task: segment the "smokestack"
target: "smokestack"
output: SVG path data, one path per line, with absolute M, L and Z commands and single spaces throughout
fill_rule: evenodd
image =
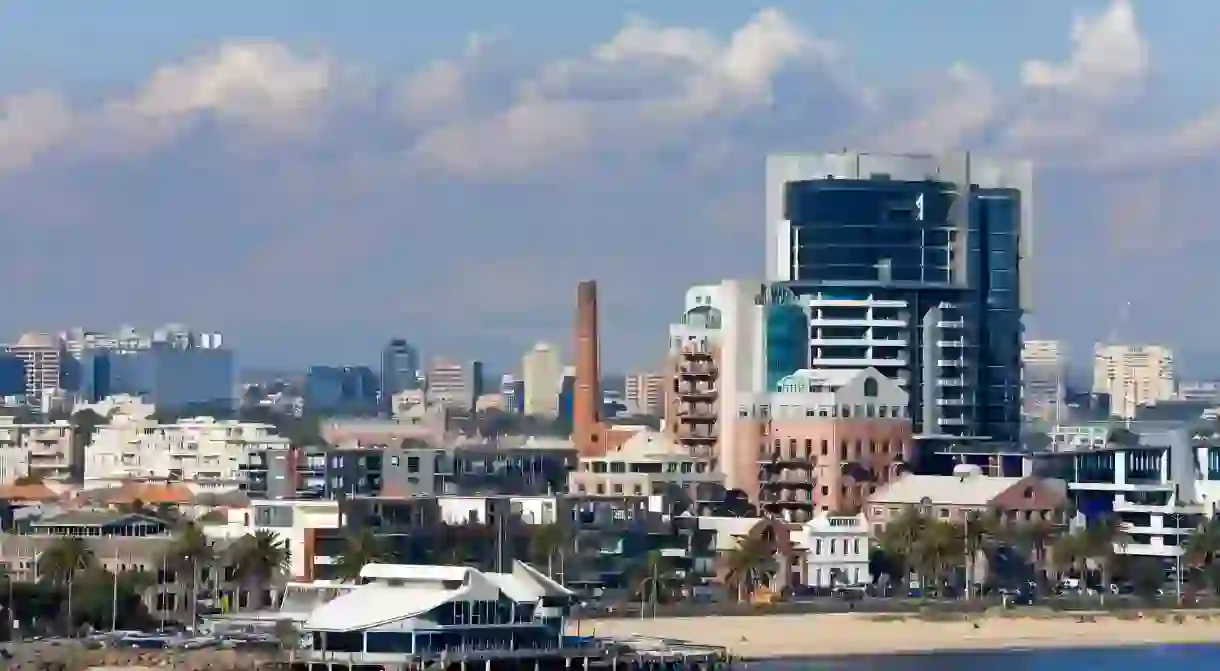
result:
M 600 400 L 599 382 L 600 378 L 597 291 L 596 281 L 582 281 L 578 286 L 577 307 L 575 330 L 575 359 L 576 371 L 572 413 L 574 442 L 581 455 L 595 456 L 604 453 L 604 447 L 601 443 L 599 420 Z

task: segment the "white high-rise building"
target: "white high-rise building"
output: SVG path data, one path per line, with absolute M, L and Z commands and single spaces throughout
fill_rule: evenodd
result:
M 1099 344 L 1095 346 L 1092 392 L 1096 394 L 1107 394 L 1110 399 L 1111 415 L 1126 419 L 1134 418 L 1139 407 L 1155 405 L 1159 401 L 1168 400 L 1174 397 L 1175 387 L 1172 349 L 1158 345 Z
M 624 379 L 624 399 L 632 410 L 651 416 L 663 416 L 665 407 L 665 386 L 666 376 L 659 373 L 641 373 L 628 374 Z
M 557 348 L 549 343 L 538 343 L 522 357 L 522 375 L 524 386 L 524 414 L 533 416 L 550 417 L 558 417 L 560 387 L 564 370 L 562 358 Z
M 1026 416 L 1040 418 L 1044 420 L 1059 422 L 1065 392 L 1064 388 L 1065 354 L 1058 341 L 1050 340 L 1027 340 L 1023 342 L 1022 354 L 1023 376 L 1022 382 L 1023 410 Z

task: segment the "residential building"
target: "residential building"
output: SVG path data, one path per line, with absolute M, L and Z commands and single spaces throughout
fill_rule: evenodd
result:
M 116 415 L 106 424 L 97 427 L 91 444 L 84 457 L 84 479 L 87 487 L 105 486 L 128 480 L 160 480 L 181 481 L 203 491 L 239 490 L 245 476 L 242 467 L 251 451 L 285 449 L 290 441 L 277 435 L 273 425 L 200 417 L 180 420 L 174 423 L 162 424 L 149 417 Z
M 1022 390 L 1023 410 L 1026 416 L 1033 417 L 1058 424 L 1062 417 L 1065 397 L 1064 379 L 1065 375 L 1065 357 L 1059 342 L 1051 340 L 1026 340 L 1023 344 L 1022 354 L 1023 376 Z
M 482 362 L 476 360 L 465 363 L 460 363 L 442 358 L 437 358 L 430 361 L 426 371 L 427 397 L 429 404 L 440 404 L 464 412 L 469 412 L 473 410 L 476 400 L 482 393 L 482 383 L 483 367 Z
M 303 447 L 279 447 L 267 450 L 258 444 L 247 449 L 246 457 L 240 468 L 242 472 L 240 488 L 250 499 L 267 500 L 278 500 L 291 499 L 312 500 L 324 498 L 326 494 L 326 448 L 313 446 Z
M 871 540 L 870 528 L 866 516 L 862 513 L 850 516 L 836 516 L 822 513 L 816 516 L 802 526 L 796 537 L 805 552 L 804 560 L 806 565 L 804 571 L 808 586 L 819 588 L 831 588 L 839 586 L 871 584 L 872 578 L 869 567 Z
M 30 400 L 40 399 L 44 393 L 61 389 L 62 359 L 66 355 L 62 342 L 49 334 L 41 333 L 26 333 L 14 344 L 6 346 L 7 353 L 22 361 L 25 377 L 23 393 Z
M 899 384 L 876 369 L 853 370 L 841 369 L 802 370 L 779 380 L 776 391 L 742 398 L 728 427 L 735 436 L 736 449 L 720 459 L 722 467 L 737 474 L 726 485 L 747 492 L 760 507 L 790 522 L 806 522 L 819 513 L 854 514 L 877 488 L 890 483 L 913 460 L 913 448 L 907 393 Z
M 229 542 L 262 531 L 270 531 L 286 543 L 289 551 L 290 577 L 306 581 L 314 579 L 313 557 L 316 553 L 316 529 L 338 529 L 342 527 L 339 502 L 330 500 L 316 501 L 285 500 L 281 501 L 252 500 L 248 508 L 236 508 L 228 510 L 228 518 L 224 523 L 203 525 L 201 529 L 210 539 Z
M 767 388 L 762 363 L 765 359 L 762 337 L 764 308 L 757 304 L 758 283 L 726 280 L 720 284 L 691 287 L 686 293 L 681 323 L 671 325 L 666 389 L 665 425 L 679 443 L 696 456 L 717 459 L 730 487 L 747 473 L 737 471 L 739 460 L 726 456 L 738 450 L 733 433 L 725 430 L 727 420 L 736 415 L 740 399 Z M 804 359 L 792 362 L 794 371 L 804 367 Z M 752 438 L 746 450 L 756 449 Z M 747 471 L 756 471 L 752 463 Z
M 382 351 L 380 392 L 383 406 L 388 407 L 388 399 L 401 392 L 420 389 L 419 383 L 422 371 L 419 350 L 403 339 L 393 339 L 386 344 Z
M 587 657 L 580 659 L 581 644 L 565 642 L 565 620 L 574 594 L 527 564 L 515 562 L 498 572 L 482 572 L 470 567 L 370 564 L 361 570 L 359 587 L 322 605 L 311 614 L 303 629 L 314 645 L 296 652 L 298 660 L 328 663 L 339 660 L 346 664 L 424 667 L 437 660 L 484 661 L 489 669 L 496 661 L 540 665 L 543 659 L 569 658 L 578 667 L 590 663 Z M 592 647 L 585 654 L 595 656 Z
M 680 495 L 692 502 L 724 500 L 724 475 L 716 470 L 712 459 L 705 457 L 695 457 L 669 435 L 651 430 L 641 430 L 602 457 L 581 457 L 578 471 L 571 474 L 569 484 L 571 490 L 578 493 L 653 495 Z
M 1172 351 L 1167 347 L 1156 345 L 1099 344 L 1094 349 L 1093 393 L 1107 395 L 1110 400 L 1110 415 L 1125 419 L 1134 419 L 1140 406 L 1151 406 L 1174 397 L 1175 393 L 1174 362 Z
M 1053 430 L 1048 434 L 1051 440 L 1048 450 L 1055 452 L 1069 452 L 1102 448 L 1107 447 L 1108 439 L 1113 427 L 1109 422 L 1097 424 L 1067 425 L 1055 426 Z
M 758 540 L 766 555 L 760 565 L 763 583 L 760 587 L 774 594 L 782 594 L 796 585 L 808 584 L 808 579 L 804 572 L 807 567 L 800 529 L 779 519 L 766 518 L 700 516 L 694 519 L 700 529 L 711 533 L 716 580 L 720 585 L 731 586 L 733 582 L 730 575 L 732 554 L 747 539 Z
M 768 156 L 766 181 L 767 279 L 770 289 L 782 289 L 785 301 L 808 312 L 807 333 L 782 323 L 767 326 L 785 334 L 781 341 L 798 342 L 803 333 L 809 338 L 809 369 L 874 367 L 908 390 L 909 414 L 917 434 L 991 437 L 1003 441 L 1016 441 L 1020 434 L 1022 315 L 1030 306 L 1030 274 L 1022 269 L 1031 255 L 1032 167 L 1028 162 L 1003 162 L 970 155 L 891 155 L 847 152 L 833 154 Z
M 311 366 L 305 379 L 304 401 L 305 409 L 311 413 L 326 415 L 357 416 L 368 416 L 376 414 L 379 393 L 377 376 L 370 368 L 363 366 Z
M 84 455 L 84 443 L 74 438 L 75 430 L 68 421 L 28 424 L 16 422 L 13 417 L 0 417 L 0 482 L 7 483 L 17 478 L 33 476 L 39 479 L 66 481 L 79 479 Z
M 958 522 L 967 521 L 971 514 L 998 514 L 1004 522 L 1015 524 L 1040 520 L 1055 524 L 1065 523 L 1065 510 L 1068 500 L 1066 483 L 1061 480 L 1036 477 L 996 477 L 983 475 L 977 466 L 962 465 L 950 476 L 906 474 L 880 489 L 870 497 L 865 512 L 875 534 L 880 533 L 888 523 L 898 518 L 908 509 L 914 507 L 935 519 Z
M 425 445 L 395 444 L 376 446 L 339 445 L 328 449 L 326 481 L 328 495 L 398 496 L 483 495 L 551 495 L 566 491 L 568 475 L 576 466 L 576 451 L 569 441 L 536 439 L 519 442 L 503 439 L 496 442 L 459 443 L 437 448 Z
M 1180 400 L 1203 402 L 1220 407 L 1220 381 L 1206 380 L 1204 381 L 1181 381 L 1177 383 L 1177 391 L 1176 398 Z
M 1038 471 L 1066 480 L 1075 507 L 1087 520 L 1115 516 L 1124 524 L 1125 541 L 1115 547 L 1118 553 L 1169 558 L 1178 556 L 1185 541 L 1203 519 L 1214 514 L 1220 499 L 1220 444 L 1210 437 L 1192 435 L 1188 429 L 1141 433 L 1137 444 L 1123 445 L 1112 443 L 1086 451 L 1038 455 Z
M 391 419 L 400 422 L 409 422 L 414 419 L 424 420 L 427 415 L 427 403 L 425 391 L 419 389 L 406 390 L 395 393 L 389 400 Z
M 662 374 L 637 372 L 627 375 L 624 379 L 624 398 L 630 410 L 640 414 L 660 417 L 664 416 L 665 406 L 666 376 Z
M 559 416 L 559 401 L 560 387 L 564 371 L 564 367 L 561 354 L 555 346 L 548 343 L 539 342 L 522 357 L 522 376 L 525 390 L 524 411 L 526 415 L 552 418 Z

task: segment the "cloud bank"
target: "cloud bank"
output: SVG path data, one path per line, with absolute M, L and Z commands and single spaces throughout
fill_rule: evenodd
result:
M 407 73 L 379 72 L 275 41 L 230 41 L 157 68 L 130 89 L 88 104 L 52 90 L 13 91 L 0 96 L 0 214 L 13 256 L 0 277 L 17 287 L 8 310 L 12 330 L 174 319 L 224 327 L 260 358 L 372 360 L 376 342 L 395 334 L 421 340 L 430 352 L 485 353 L 506 361 L 539 337 L 567 343 L 573 284 L 586 276 L 603 281 L 609 365 L 646 364 L 659 359 L 665 332 L 687 285 L 732 276 L 757 277 L 762 261 L 761 169 L 765 153 L 850 146 L 877 151 L 979 151 L 1031 157 L 1038 163 L 1038 327 L 1084 344 L 1109 332 L 1117 304 L 1145 300 L 1154 318 L 1132 338 L 1173 338 L 1187 294 L 1166 302 L 1157 292 L 1185 281 L 1215 280 L 1193 261 L 1217 250 L 1203 201 L 1220 144 L 1220 107 L 1177 118 L 1148 111 L 1155 53 L 1129 0 L 1116 0 L 1095 14 L 1081 14 L 1064 30 L 1063 52 L 1011 64 L 1015 88 L 964 60 L 916 77 L 917 86 L 895 88 L 871 84 L 855 74 L 850 47 L 773 9 L 762 10 L 728 35 L 633 16 L 584 52 L 525 68 L 513 66 L 511 38 L 476 34 L 456 53 Z M 1133 261 L 1158 268 L 1151 286 L 1135 282 L 1124 268 Z

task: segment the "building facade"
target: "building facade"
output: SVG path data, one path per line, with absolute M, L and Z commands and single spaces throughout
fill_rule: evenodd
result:
M 548 343 L 538 343 L 522 357 L 522 377 L 524 384 L 524 414 L 534 416 L 555 418 L 559 415 L 559 396 L 564 367 L 561 355 L 556 347 Z
M 1023 381 L 1022 389 L 1023 411 L 1026 416 L 1057 424 L 1062 420 L 1065 391 L 1064 382 L 1066 363 L 1064 353 L 1059 342 L 1051 340 L 1025 340 L 1022 351 Z
M 7 353 L 22 361 L 25 378 L 23 391 L 27 399 L 34 400 L 40 399 L 45 394 L 62 388 L 62 369 L 63 359 L 66 355 L 62 342 L 53 336 L 41 333 L 28 333 L 21 336 L 17 342 L 6 347 Z
M 1157 345 L 1130 345 L 1098 344 L 1094 349 L 1093 393 L 1107 395 L 1110 400 L 1111 415 L 1126 419 L 1134 419 L 1140 407 L 1154 405 L 1158 402 L 1173 399 L 1175 394 L 1174 362 L 1173 353 L 1169 348 Z
M 581 457 L 578 471 L 571 474 L 569 486 L 573 492 L 603 495 L 652 495 L 679 494 L 693 502 L 724 500 L 724 476 L 714 466 L 711 458 L 693 456 L 670 436 L 664 433 L 645 430 L 638 432 L 602 457 Z
M 844 586 L 867 585 L 872 583 L 869 561 L 872 540 L 867 518 L 862 513 L 851 516 L 839 516 L 820 514 L 804 524 L 795 539 L 805 550 L 805 576 L 807 586 L 824 589 Z
M 306 376 L 304 395 L 304 407 L 310 413 L 326 415 L 345 415 L 366 416 L 376 414 L 379 395 L 379 385 L 378 378 L 370 368 L 363 366 L 311 366 Z
M 151 418 L 117 415 L 107 424 L 97 427 L 91 444 L 84 457 L 84 478 L 86 487 L 110 486 L 126 480 L 156 480 L 181 481 L 201 491 L 239 490 L 245 478 L 242 467 L 251 452 L 286 449 L 290 441 L 276 434 L 273 425 L 201 417 L 163 424 Z
M 29 477 L 60 481 L 74 480 L 79 475 L 83 456 L 84 443 L 74 439 L 75 430 L 68 421 L 31 424 L 15 422 L 13 417 L 0 417 L 0 483 L 9 483 L 18 478 Z
M 482 364 L 479 360 L 461 363 L 441 358 L 430 360 L 426 372 L 426 390 L 428 403 L 442 405 L 463 412 L 469 412 L 473 410 L 476 400 L 482 393 Z
M 884 155 L 848 152 L 822 155 L 779 155 L 767 157 L 767 281 L 797 296 L 794 302 L 809 310 L 810 369 L 875 367 L 903 385 L 910 393 L 909 412 L 917 432 L 924 434 L 989 436 L 998 440 L 1017 440 L 1020 430 L 1022 317 L 1030 304 L 1030 275 L 1021 270 L 1031 254 L 1032 168 L 1028 162 L 1000 162 L 972 156 Z
M 664 415 L 665 407 L 666 375 L 657 373 L 637 372 L 624 377 L 624 398 L 630 410 L 640 414 L 660 417 Z
M 419 389 L 420 385 L 421 363 L 419 350 L 403 339 L 393 339 L 386 344 L 382 353 L 380 389 L 383 406 L 388 407 L 387 400 L 399 392 Z

